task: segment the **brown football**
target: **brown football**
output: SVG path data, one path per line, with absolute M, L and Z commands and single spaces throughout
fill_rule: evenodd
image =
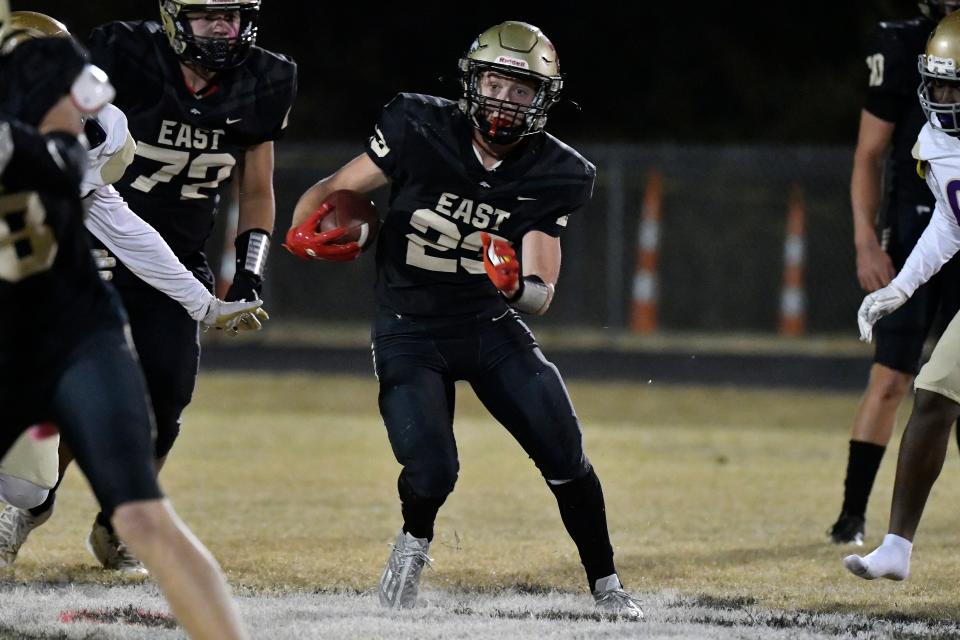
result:
M 332 206 L 332 211 L 321 220 L 317 231 L 321 233 L 339 227 L 344 227 L 348 229 L 346 233 L 333 244 L 346 244 L 352 242 L 356 242 L 360 244 L 363 251 L 372 245 L 380 224 L 378 214 L 374 204 L 362 194 L 349 190 L 339 190 L 330 194 L 323 202 Z

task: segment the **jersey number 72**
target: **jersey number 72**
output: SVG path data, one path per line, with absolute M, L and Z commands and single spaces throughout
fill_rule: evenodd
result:
M 169 183 L 189 166 L 186 177 L 202 181 L 183 185 L 181 189 L 181 199 L 205 199 L 210 195 L 199 192 L 201 188 L 216 190 L 221 182 L 229 177 L 236 163 L 235 157 L 227 153 L 201 153 L 191 161 L 189 152 L 160 147 L 144 143 L 137 143 L 136 155 L 162 163 L 160 169 L 150 176 L 142 175 L 132 182 L 132 188 L 148 193 L 159 183 Z M 206 181 L 209 168 L 218 168 L 214 180 Z

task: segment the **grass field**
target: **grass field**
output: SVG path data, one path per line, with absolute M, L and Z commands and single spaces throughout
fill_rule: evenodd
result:
M 576 551 L 563 530 L 554 501 L 531 462 L 464 387 L 458 392 L 457 429 L 462 469 L 458 487 L 441 512 L 431 553 L 436 562 L 423 578 L 429 607 L 384 618 L 370 595 L 400 523 L 395 486 L 398 471 L 377 412 L 374 380 L 300 375 L 247 376 L 206 373 L 185 419 L 184 431 L 161 479 L 177 510 L 218 557 L 238 592 L 258 637 L 587 637 L 628 637 L 639 632 L 634 625 L 598 620 L 592 613 Z M 955 450 L 951 452 L 921 528 L 909 582 L 864 582 L 844 573 L 840 561 L 848 550 L 826 544 L 824 532 L 839 508 L 849 425 L 857 400 L 854 395 L 579 383 L 570 386 L 584 428 L 586 448 L 604 485 L 610 527 L 621 577 L 646 605 L 645 636 L 725 635 L 735 628 L 737 637 L 803 636 L 920 637 L 960 635 L 960 557 L 957 532 L 960 476 Z M 14 569 L 0 573 L 5 601 L 0 626 L 14 637 L 70 637 L 57 624 L 24 634 L 43 593 L 99 603 L 102 587 L 124 583 L 94 568 L 82 544 L 96 509 L 81 476 L 73 471 L 61 492 L 54 518 L 30 538 Z M 868 516 L 867 546 L 878 544 L 886 527 L 896 446 L 881 469 Z M 117 604 L 142 598 L 162 609 L 151 588 L 125 585 L 110 597 Z M 104 637 L 134 637 L 131 625 L 113 633 L 102 625 L 93 628 Z M 324 636 L 322 621 L 335 618 L 347 626 Z M 295 620 L 301 631 L 289 636 L 273 630 Z M 145 638 L 177 633 L 144 627 Z M 476 636 L 468 633 L 473 620 L 483 621 Z

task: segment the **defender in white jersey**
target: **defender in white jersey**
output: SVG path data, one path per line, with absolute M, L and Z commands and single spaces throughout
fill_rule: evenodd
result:
M 252 313 L 262 302 L 224 302 L 209 292 L 180 262 L 157 231 L 133 212 L 111 184 L 119 180 L 133 159 L 136 145 L 128 130 L 127 119 L 120 109 L 108 104 L 98 115 L 85 123 L 85 133 L 91 148 L 88 154 L 89 165 L 81 185 L 86 228 L 135 275 L 182 305 L 191 317 L 206 326 L 224 330 L 236 336 L 241 322 L 261 324 Z M 58 454 L 60 440 L 55 430 L 46 425 L 24 432 L 0 463 L 0 500 L 8 504 L 0 516 L 0 567 L 12 564 L 20 547 L 30 530 L 43 522 L 26 511 L 43 503 L 56 484 L 70 458 Z M 3 48 L 8 52 L 27 37 L 69 37 L 69 32 L 63 24 L 48 16 L 33 12 L 13 12 Z M 103 278 L 109 280 L 116 259 L 93 251 Z
M 919 286 L 931 278 L 960 248 L 960 72 L 960 11 L 944 18 L 932 33 L 919 62 L 921 81 L 919 98 L 927 118 L 914 150 L 919 170 L 937 200 L 932 219 L 898 275 L 888 285 L 865 298 L 857 315 L 862 339 L 870 342 L 874 323 L 904 304 Z M 914 408 L 901 441 L 889 528 L 881 546 L 866 556 L 850 555 L 843 561 L 848 570 L 865 579 L 886 578 L 900 581 L 908 577 L 913 541 L 928 495 L 942 467 L 952 425 L 960 416 L 960 317 L 954 317 L 941 337 L 930 359 L 917 376 Z

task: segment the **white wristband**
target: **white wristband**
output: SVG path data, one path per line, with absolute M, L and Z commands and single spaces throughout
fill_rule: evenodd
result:
M 520 282 L 520 287 L 518 291 L 508 302 L 512 307 L 523 313 L 530 314 L 537 314 L 545 307 L 553 290 L 553 285 L 545 283 L 539 276 L 531 275 L 523 278 Z

